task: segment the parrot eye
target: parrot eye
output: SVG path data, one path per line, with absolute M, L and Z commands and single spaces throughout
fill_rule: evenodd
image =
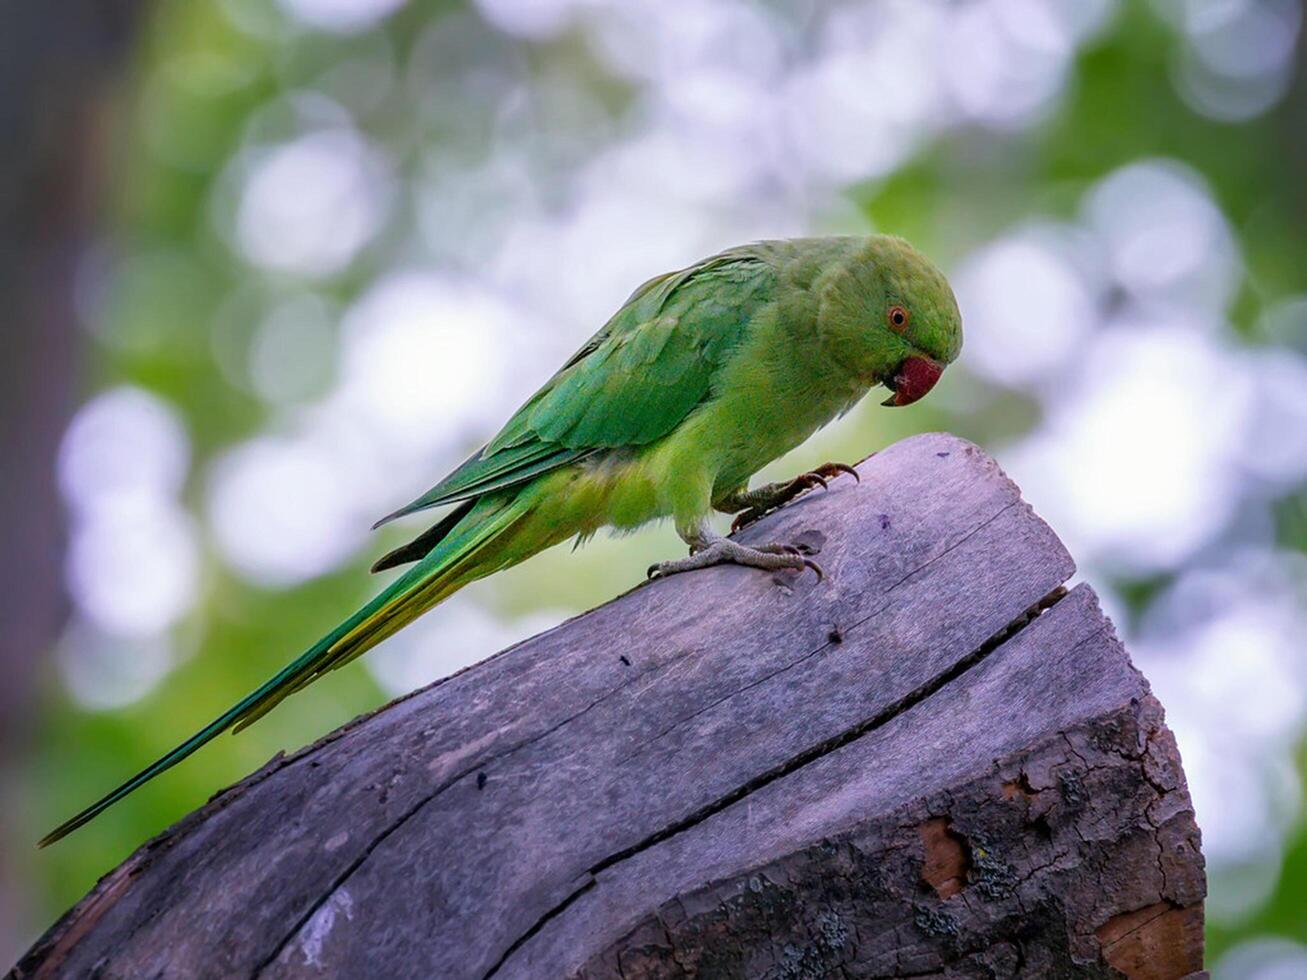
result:
M 907 327 L 910 317 L 908 311 L 903 307 L 899 305 L 895 305 L 890 307 L 887 313 L 887 320 L 891 329 L 897 332 L 903 332 Z

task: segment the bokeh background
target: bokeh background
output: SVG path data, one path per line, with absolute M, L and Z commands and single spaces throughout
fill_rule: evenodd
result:
M 829 458 L 852 460 L 911 432 L 948 428 L 992 451 L 1070 546 L 1165 705 L 1184 757 L 1210 867 L 1209 946 L 1218 979 L 1307 977 L 1307 742 L 1307 95 L 1298 0 L 866 0 L 846 3 L 685 0 L 191 0 L 184 3 L 72 0 L 58 5 L 7 3 L 0 49 L 0 294 L 6 323 L 0 365 L 0 519 L 4 526 L 0 963 L 8 962 L 101 874 L 220 787 L 364 711 L 610 597 L 681 546 L 666 527 L 552 552 L 468 590 L 372 655 L 294 698 L 247 733 L 218 742 L 52 850 L 31 849 L 41 832 L 223 710 L 372 591 L 366 564 L 411 528 L 371 534 L 371 521 L 421 492 L 486 437 L 645 278 L 746 239 L 881 230 L 906 235 L 951 272 L 964 314 L 967 348 L 931 399 L 900 413 L 863 406 L 765 473 L 784 476 Z

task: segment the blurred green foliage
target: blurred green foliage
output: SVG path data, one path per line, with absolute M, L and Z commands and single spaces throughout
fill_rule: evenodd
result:
M 257 273 L 215 230 L 215 211 L 233 207 L 225 171 L 279 94 L 350 83 L 331 70 L 375 59 L 403 66 L 426 27 L 447 17 L 450 31 L 488 30 L 456 2 L 412 2 L 370 29 L 346 35 L 277 25 L 262 33 L 239 27 L 230 10 L 276 25 L 284 16 L 268 4 L 194 0 L 156 5 L 115 106 L 110 205 L 103 233 L 97 312 L 88 344 L 86 391 L 127 383 L 154 391 L 177 407 L 195 455 L 184 499 L 197 513 L 202 509 L 204 465 L 215 453 L 269 426 L 274 410 L 221 367 L 271 301 L 304 285 L 288 273 Z M 1171 82 L 1175 35 L 1145 3 L 1126 3 L 1103 33 L 1080 52 L 1054 113 L 1027 131 L 1001 134 L 967 126 L 946 131 L 893 174 L 853 187 L 848 194 L 874 227 L 905 235 L 948 265 L 1025 217 L 1073 215 L 1086 188 L 1110 171 L 1144 156 L 1180 159 L 1205 177 L 1242 246 L 1247 275 L 1230 317 L 1242 336 L 1256 343 L 1260 312 L 1272 301 L 1307 289 L 1307 163 L 1303 135 L 1307 101 L 1301 76 L 1280 106 L 1248 122 L 1229 124 L 1205 118 L 1184 105 Z M 31 840 L 232 703 L 369 593 L 368 564 L 390 539 L 377 539 L 333 573 L 285 590 L 259 587 L 205 553 L 200 601 L 175 633 L 182 660 L 147 697 L 116 711 L 91 711 L 69 699 L 52 668 L 43 692 L 47 702 L 27 776 L 21 831 Z M 298 695 L 246 733 L 219 741 L 53 849 L 21 858 L 32 883 L 30 925 L 44 926 L 143 841 L 282 750 L 293 750 L 384 700 L 365 665 L 355 664 Z M 478 599 L 509 620 L 539 611 L 586 609 L 636 582 L 646 564 L 678 547 L 667 528 L 595 543 L 575 554 L 560 548 L 477 588 Z M 1040 405 L 1015 391 L 997 391 L 967 406 L 967 379 L 955 395 L 900 414 L 861 408 L 771 470 L 785 474 L 829 458 L 854 459 L 912 432 L 944 427 L 990 447 L 1009 443 L 1036 424 Z M 399 174 L 422 173 L 421 148 L 440 136 L 440 125 L 422 117 L 427 99 L 490 97 L 478 88 L 417 94 L 395 85 L 353 110 L 358 127 L 385 149 Z M 498 38 L 529 79 L 564 75 L 595 94 L 600 109 L 616 122 L 632 103 L 631 82 L 608 74 L 572 31 L 541 41 Z M 1307 941 L 1307 827 L 1299 817 L 1292 829 L 1276 891 L 1251 919 L 1210 929 L 1213 959 L 1245 937 L 1268 932 Z M 343 272 L 313 286 L 334 303 L 347 304 L 380 270 L 403 262 L 440 263 L 411 245 L 409 190 L 401 188 L 396 219 Z M 1307 491 L 1298 491 L 1276 507 L 1279 544 L 1307 552 Z M 1132 618 L 1141 615 L 1171 578 L 1165 575 L 1114 583 Z M 493 153 L 490 118 L 483 133 L 451 126 L 449 159 Z

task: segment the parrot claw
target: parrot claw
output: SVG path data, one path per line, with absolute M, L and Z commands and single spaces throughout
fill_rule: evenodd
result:
M 797 476 L 787 484 L 780 485 L 774 494 L 770 495 L 763 501 L 747 508 L 736 515 L 731 526 L 732 534 L 754 523 L 767 514 L 792 500 L 808 490 L 818 486 L 825 490 L 829 489 L 828 480 L 843 474 L 851 475 L 860 484 L 860 475 L 854 467 L 844 463 L 828 462 L 810 471 Z
M 761 519 L 769 511 L 764 509 L 750 507 L 736 516 L 732 522 L 729 533 L 733 534 L 751 525 Z
M 841 474 L 847 474 L 853 477 L 856 482 L 860 483 L 860 475 L 854 467 L 848 464 L 835 462 L 828 462 L 819 467 L 813 472 L 821 475 L 825 477 L 833 478 Z
M 806 556 L 804 547 L 788 544 L 770 544 L 751 547 L 720 537 L 684 558 L 660 562 L 650 566 L 646 573 L 648 578 L 660 578 L 687 571 L 728 563 L 767 570 L 797 570 L 811 569 L 816 575 L 819 582 L 825 578 L 824 571 L 816 562 Z

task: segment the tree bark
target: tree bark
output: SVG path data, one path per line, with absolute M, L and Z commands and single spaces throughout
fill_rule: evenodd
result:
M 346 727 L 290 758 L 278 758 L 139 850 L 57 923 L 16 968 L 15 976 L 512 977 L 1119 977 L 1177 980 L 1202 970 L 1203 855 L 1176 748 L 1159 707 L 1085 585 L 1064 589 L 1075 568 L 1065 549 L 989 457 L 953 436 L 909 438 L 860 465 L 861 483 L 842 478 L 741 533 L 744 541 L 802 541 L 817 550 L 827 578 L 724 567 L 658 580 Z

